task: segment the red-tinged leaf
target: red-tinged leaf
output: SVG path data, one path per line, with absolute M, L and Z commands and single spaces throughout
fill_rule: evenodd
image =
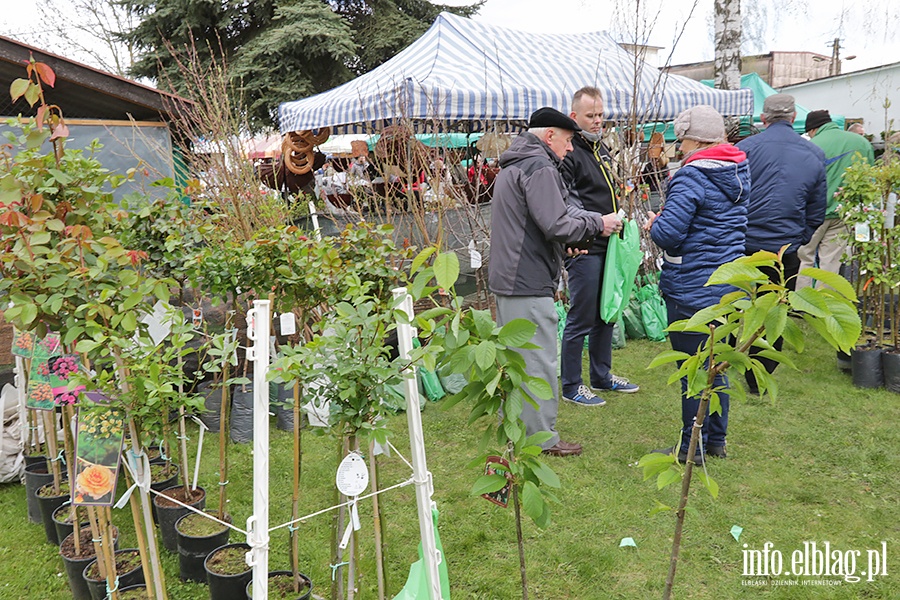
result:
M 34 65 L 40 79 L 45 83 L 51 87 L 54 87 L 56 75 L 52 68 L 47 64 L 40 62 L 35 62 Z
M 53 131 L 50 140 L 58 139 L 61 138 L 66 139 L 69 135 L 69 130 L 65 123 L 60 122 Z
M 38 131 L 42 131 L 44 123 L 45 116 L 47 109 L 47 105 L 43 104 L 38 107 L 36 115 L 36 123 Z
M 10 92 L 11 98 L 13 102 L 17 101 L 20 97 L 24 95 L 27 90 L 30 83 L 29 80 L 25 79 L 18 78 L 13 81 L 10 87 Z
M 36 194 L 30 197 L 30 202 L 32 213 L 37 212 L 41 207 L 43 203 L 43 198 L 41 194 Z

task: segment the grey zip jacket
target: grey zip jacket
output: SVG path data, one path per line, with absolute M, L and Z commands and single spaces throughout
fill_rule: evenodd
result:
M 491 250 L 489 273 L 489 288 L 495 294 L 503 296 L 525 296 L 552 297 L 557 289 L 564 256 L 564 245 L 584 242 L 603 232 L 602 215 L 567 206 L 566 199 L 568 192 L 558 168 L 560 160 L 546 144 L 530 132 L 522 132 L 500 158 L 501 171 L 495 179 L 492 203 Z

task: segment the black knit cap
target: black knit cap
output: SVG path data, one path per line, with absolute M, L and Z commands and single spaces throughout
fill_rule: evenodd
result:
M 805 124 L 805 131 L 808 132 L 814 129 L 816 129 L 827 123 L 832 122 L 829 111 L 827 110 L 816 110 L 808 113 Z
M 557 110 L 550 107 L 543 107 L 536 110 L 531 116 L 528 124 L 528 128 L 537 128 L 552 127 L 577 132 L 582 130 L 574 120 Z

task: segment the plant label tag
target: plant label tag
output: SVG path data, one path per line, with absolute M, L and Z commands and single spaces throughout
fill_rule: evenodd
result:
M 288 336 L 296 333 L 296 322 L 295 315 L 291 312 L 286 312 L 279 316 L 281 336 Z
M 482 256 L 480 252 L 476 249 L 474 240 L 471 240 L 468 245 L 469 254 L 470 260 L 470 267 L 473 269 L 478 269 L 482 267 Z
M 367 466 L 362 456 L 354 452 L 350 452 L 342 461 L 337 469 L 336 483 L 338 490 L 345 496 L 350 497 L 354 497 L 359 495 L 367 489 L 369 481 L 369 475 Z
M 199 328 L 202 326 L 203 318 L 203 313 L 202 308 L 193 308 L 192 311 L 192 328 Z
M 510 489 L 510 473 L 508 461 L 499 456 L 488 456 L 486 460 L 485 475 L 499 475 L 505 477 L 507 480 L 506 484 L 500 489 L 494 492 L 482 494 L 483 498 L 503 508 L 507 508 L 509 499 Z
M 869 223 L 859 223 L 855 225 L 855 241 L 860 242 L 869 242 L 871 238 Z
M 156 346 L 160 343 L 168 336 L 171 331 L 171 322 L 168 317 L 168 313 L 171 308 L 171 306 L 158 300 L 154 305 L 152 313 L 146 314 L 140 320 L 147 325 L 147 331 L 153 342 Z

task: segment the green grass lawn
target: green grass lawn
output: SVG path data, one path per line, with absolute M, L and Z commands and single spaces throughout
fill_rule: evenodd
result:
M 675 598 L 900 599 L 897 554 L 900 550 L 900 396 L 881 390 L 859 390 L 835 366 L 834 351 L 812 337 L 806 353 L 795 357 L 799 372 L 783 368 L 776 374 L 781 392 L 777 404 L 757 398 L 732 403 L 727 460 L 712 460 L 707 467 L 721 487 L 717 501 L 699 487 L 690 498 L 698 513 L 688 515 L 675 587 Z M 531 599 L 649 599 L 662 597 L 674 527 L 672 514 L 648 515 L 655 503 L 677 504 L 677 485 L 658 492 L 654 481 L 644 482 L 636 461 L 650 450 L 675 444 L 680 426 L 679 388 L 664 384 L 673 367 L 645 370 L 653 356 L 668 345 L 633 341 L 614 354 L 614 371 L 641 385 L 639 394 L 608 395 L 606 408 L 586 408 L 563 403 L 558 426 L 565 439 L 583 443 L 583 457 L 547 459 L 561 477 L 560 504 L 553 507 L 553 523 L 546 531 L 524 524 Z M 465 466 L 477 453 L 478 430 L 466 424 L 466 406 L 446 410 L 430 402 L 423 416 L 429 468 L 434 475 L 435 499 L 441 512 L 440 528 L 454 598 L 494 600 L 521 597 L 513 513 L 468 494 L 478 472 Z M 70 599 L 62 564 L 55 547 L 45 542 L 42 526 L 27 522 L 23 485 L 0 484 L 0 599 Z M 797 578 L 743 578 L 743 549 L 760 550 L 767 541 L 782 554 L 785 569 L 791 569 L 791 553 L 812 541 L 821 546 L 827 541 L 840 551 L 860 550 L 855 574 L 867 569 L 866 551 L 887 545 L 887 576 L 825 586 L 776 586 Z M 381 496 L 385 515 L 388 589 L 392 596 L 401 589 L 418 544 L 414 489 L 410 486 Z M 302 505 L 305 514 L 331 505 L 337 457 L 336 441 L 304 432 Z M 321 515 L 300 527 L 302 569 L 312 578 L 315 593 L 327 596 L 331 575 L 329 560 L 331 518 Z M 271 437 L 271 525 L 287 521 L 290 513 L 291 435 L 273 429 Z M 230 510 L 240 526 L 249 515 L 252 502 L 251 445 L 237 445 L 231 449 Z M 361 503 L 361 598 L 376 598 L 370 502 Z M 163 551 L 170 599 L 191 600 L 209 597 L 205 586 L 178 582 L 177 557 Z M 379 458 L 382 487 L 406 480 L 411 474 L 402 460 Z M 206 438 L 200 484 L 215 491 L 217 442 Z M 286 528 L 271 539 L 270 568 L 288 568 Z M 393 443 L 408 458 L 409 448 L 404 414 L 392 419 Z M 122 548 L 135 545 L 129 510 L 114 511 L 114 521 L 122 528 Z M 734 524 L 744 528 L 738 543 L 729 532 Z M 618 547 L 623 537 L 632 537 L 638 547 Z M 191 444 L 196 444 L 197 430 L 192 427 Z M 769 585 L 744 585 L 749 579 Z

